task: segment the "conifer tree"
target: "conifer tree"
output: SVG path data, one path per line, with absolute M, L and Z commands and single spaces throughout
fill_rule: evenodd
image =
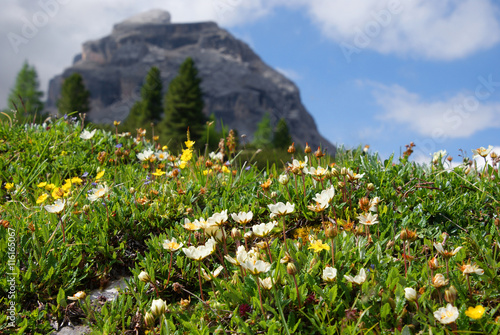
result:
M 273 147 L 277 149 L 283 149 L 287 148 L 292 144 L 292 140 L 286 120 L 282 118 L 278 121 L 273 137 Z
M 137 101 L 132 107 L 130 112 L 123 124 L 123 128 L 127 130 L 132 131 L 138 128 L 149 128 L 151 122 L 156 123 L 160 121 L 163 112 L 162 89 L 163 87 L 161 79 L 161 71 L 156 67 L 152 67 L 147 74 L 143 85 L 141 88 L 141 100 Z
M 203 109 L 204 105 L 200 86 L 201 80 L 198 76 L 198 72 L 192 59 L 189 56 L 180 66 L 179 74 L 171 82 L 165 96 L 165 115 L 160 124 L 162 134 L 162 139 L 170 142 L 171 147 L 177 146 L 183 143 L 186 138 L 186 132 L 189 126 L 191 139 L 195 141 L 199 140 L 202 136 L 205 129 L 205 125 L 206 119 L 203 113 Z
M 78 73 L 74 73 L 67 77 L 64 81 L 62 85 L 61 92 L 61 96 L 57 103 L 57 106 L 60 114 L 68 114 L 72 113 L 76 111 L 82 113 L 87 113 L 90 109 L 90 104 L 89 100 L 90 96 L 90 92 L 86 88 L 84 84 L 82 76 Z
M 258 123 L 256 131 L 254 133 L 254 138 L 252 144 L 261 149 L 265 148 L 269 148 L 272 146 L 273 134 L 270 116 L 267 112 L 262 118 L 260 122 Z
M 37 73 L 34 67 L 29 65 L 26 60 L 17 76 L 14 88 L 12 89 L 8 98 L 8 105 L 10 110 L 18 110 L 19 114 L 25 112 L 29 115 L 34 115 L 36 112 L 39 116 L 43 113 L 44 105 L 41 99 L 43 95 L 43 92 L 39 90 L 39 82 Z

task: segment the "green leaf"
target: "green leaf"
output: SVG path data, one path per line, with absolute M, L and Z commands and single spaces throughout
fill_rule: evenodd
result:
M 66 297 L 65 291 L 61 288 L 60 287 L 57 297 L 57 304 L 63 308 L 65 308 L 67 306 Z

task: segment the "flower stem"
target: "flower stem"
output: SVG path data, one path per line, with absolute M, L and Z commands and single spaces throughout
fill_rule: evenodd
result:
M 260 286 L 259 278 L 256 275 L 256 281 L 258 289 L 260 303 L 261 311 L 263 315 L 263 317 L 265 313 L 263 307 L 261 291 Z
M 200 262 L 202 261 L 198 261 L 198 273 L 199 281 L 200 293 L 202 302 L 205 302 L 203 294 L 201 278 L 201 264 Z
M 165 286 L 167 286 L 168 285 L 171 273 L 172 262 L 173 258 L 173 253 L 174 252 L 170 251 L 170 260 L 168 274 L 167 282 Z

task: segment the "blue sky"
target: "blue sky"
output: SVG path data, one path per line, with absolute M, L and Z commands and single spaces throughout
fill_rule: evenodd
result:
M 421 161 L 429 160 L 429 154 L 444 148 L 456 161 L 461 148 L 471 157 L 471 149 L 491 145 L 500 148 L 500 4 L 492 0 L 415 0 L 409 1 L 339 0 L 151 0 L 147 5 L 131 0 L 88 1 L 84 3 L 67 0 L 41 0 L 37 3 L 30 1 L 7 0 L 6 9 L 0 15 L 0 32 L 7 37 L 10 32 L 21 34 L 23 25 L 41 11 L 51 15 L 45 24 L 39 26 L 37 33 L 13 52 L 12 44 L 4 37 L 0 42 L 3 78 L 0 84 L 0 101 L 2 106 L 24 58 L 36 65 L 44 90 L 50 78 L 68 66 L 84 41 L 108 35 L 113 24 L 137 13 L 154 8 L 161 8 L 171 12 L 173 22 L 215 21 L 251 46 L 266 63 L 288 76 L 299 87 L 304 105 L 313 116 L 321 133 L 333 143 L 350 147 L 367 144 L 384 157 L 404 149 L 405 144 L 415 141 L 415 159 Z M 43 9 L 52 7 L 52 13 Z

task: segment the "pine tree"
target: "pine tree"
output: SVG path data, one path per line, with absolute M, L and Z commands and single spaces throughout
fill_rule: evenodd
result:
M 292 144 L 292 140 L 286 120 L 283 118 L 281 118 L 276 126 L 276 128 L 273 137 L 273 147 L 277 149 L 283 149 L 287 148 Z
M 43 113 L 44 105 L 41 99 L 43 95 L 43 92 L 39 90 L 39 82 L 37 73 L 34 67 L 29 65 L 26 60 L 23 66 L 17 76 L 14 88 L 12 89 L 8 98 L 8 105 L 10 110 L 17 110 L 20 114 L 25 112 L 29 115 L 34 115 L 36 112 L 39 116 Z
M 132 107 L 128 115 L 123 124 L 123 128 L 127 130 L 132 131 L 138 128 L 149 128 L 151 122 L 156 123 L 160 121 L 163 110 L 162 91 L 163 87 L 161 79 L 161 71 L 156 67 L 152 67 L 146 76 L 143 86 L 141 88 L 141 100 L 137 101 Z
M 57 106 L 60 114 L 64 114 L 64 115 L 72 113 L 76 111 L 82 113 L 87 113 L 90 109 L 90 102 L 89 104 L 90 92 L 86 88 L 84 84 L 82 76 L 78 73 L 74 73 L 67 77 L 64 81 L 62 85 L 61 92 L 61 96 L 57 103 Z
M 270 116 L 267 112 L 262 118 L 260 122 L 258 123 L 256 131 L 254 133 L 254 138 L 252 144 L 261 149 L 266 148 L 270 148 L 272 145 L 273 134 Z
M 161 138 L 169 142 L 172 148 L 180 145 L 186 138 L 186 132 L 189 126 L 191 140 L 197 141 L 201 138 L 205 129 L 205 125 L 206 119 L 203 113 L 203 109 L 204 105 L 200 86 L 201 80 L 198 76 L 198 72 L 192 59 L 189 56 L 180 66 L 179 74 L 171 82 L 165 97 L 165 115 L 160 124 L 163 135 Z

